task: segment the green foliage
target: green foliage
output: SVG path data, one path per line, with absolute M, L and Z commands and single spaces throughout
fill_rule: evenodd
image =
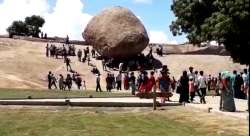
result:
M 45 21 L 42 17 L 34 15 L 30 17 L 26 17 L 25 20 L 25 22 L 27 26 L 29 31 L 29 35 L 32 35 L 34 37 L 39 37 L 39 33 L 41 32 L 40 27 L 42 27 L 45 22 Z
M 44 25 L 45 21 L 42 17 L 34 15 L 30 17 L 26 17 L 24 22 L 22 21 L 14 21 L 11 26 L 10 25 L 7 29 L 8 34 L 9 32 L 10 37 L 12 37 L 14 35 L 28 36 L 39 37 L 39 33 L 41 32 L 40 28 Z
M 23 36 L 27 35 L 28 31 L 27 25 L 23 22 L 21 21 L 14 21 L 11 26 L 7 28 L 7 31 L 9 34 L 11 38 L 13 35 L 23 35 Z
M 200 44 L 201 42 L 205 42 L 214 40 L 218 42 L 219 44 L 223 44 L 230 53 L 234 61 L 239 62 L 243 64 L 250 64 L 250 60 L 248 58 L 248 53 L 250 50 L 250 35 L 249 4 L 249 0 L 175 0 L 172 6 L 172 9 L 177 18 L 170 27 L 173 35 L 178 35 L 183 33 L 187 33 L 187 38 L 194 44 Z

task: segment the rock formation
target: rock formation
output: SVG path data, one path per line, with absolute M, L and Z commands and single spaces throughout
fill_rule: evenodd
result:
M 129 10 L 125 8 L 119 7 L 115 7 L 113 8 L 107 9 L 102 12 L 91 20 L 83 33 L 83 37 L 86 41 L 88 43 L 94 47 L 99 54 L 105 57 L 111 57 L 117 59 L 121 59 L 131 57 L 136 55 L 144 50 L 148 44 L 149 40 L 146 29 L 138 18 Z

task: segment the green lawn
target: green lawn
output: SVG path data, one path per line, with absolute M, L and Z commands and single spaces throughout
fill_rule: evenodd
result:
M 21 89 L 0 89 L 0 99 L 4 99 L 19 98 L 26 98 L 29 96 L 31 96 L 33 98 L 56 98 L 75 97 L 88 97 L 91 95 L 94 97 L 117 97 L 132 96 L 130 92 L 128 90 L 128 93 L 113 93 L 103 92 L 87 91 L 68 91 L 50 90 L 39 90 Z
M 239 121 L 223 119 L 223 117 L 217 118 L 213 115 L 213 116 L 208 115 L 208 113 L 193 112 L 179 107 L 171 109 L 153 112 L 149 110 L 136 112 L 132 111 L 128 112 L 120 112 L 123 110 L 117 109 L 120 111 L 112 112 L 97 112 L 94 110 L 62 108 L 60 109 L 12 109 L 0 108 L 0 136 L 221 136 L 219 135 L 228 136 L 241 136 L 247 135 L 247 123 L 242 123 Z M 222 121 L 224 125 L 221 125 Z

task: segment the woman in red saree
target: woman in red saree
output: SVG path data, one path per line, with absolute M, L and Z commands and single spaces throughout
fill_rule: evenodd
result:
M 151 93 L 153 88 L 154 86 L 155 88 L 156 82 L 154 75 L 154 74 L 153 70 L 150 74 L 150 77 L 147 83 L 146 90 L 145 88 L 146 93 Z
M 125 90 L 129 90 L 129 77 L 127 73 L 125 73 L 124 80 L 124 88 Z

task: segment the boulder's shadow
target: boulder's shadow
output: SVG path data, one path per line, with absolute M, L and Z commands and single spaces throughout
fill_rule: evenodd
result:
M 122 63 L 123 63 L 122 71 L 129 71 L 146 70 L 153 70 L 162 68 L 163 65 L 162 64 L 160 60 L 156 59 L 152 56 L 153 57 L 144 56 L 146 57 L 139 57 L 135 56 L 137 57 L 131 57 L 126 59 L 120 60 L 122 59 L 113 59 L 107 63 L 107 67 L 111 68 L 115 70 L 115 69 L 119 70 L 119 64 Z

